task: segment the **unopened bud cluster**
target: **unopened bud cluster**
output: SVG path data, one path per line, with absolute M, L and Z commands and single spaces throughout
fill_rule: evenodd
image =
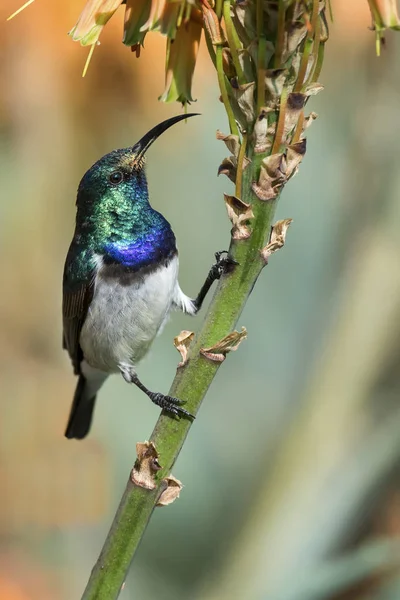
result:
M 208 26 L 204 29 L 215 51 L 215 59 L 221 91 L 221 98 L 227 110 L 231 131 L 229 135 L 218 134 L 233 154 L 221 164 L 219 171 L 237 183 L 238 171 L 246 169 L 249 162 L 240 152 L 244 138 L 253 148 L 253 160 L 259 160 L 258 179 L 252 183 L 253 191 L 260 200 L 267 201 L 275 199 L 288 179 L 295 173 L 305 153 L 306 143 L 304 132 L 316 117 L 315 112 L 305 116 L 305 108 L 309 97 L 319 92 L 322 88 L 318 81 L 324 56 L 324 45 L 328 38 L 325 0 L 300 1 L 264 0 L 245 0 L 233 3 L 228 0 L 223 0 L 221 14 L 209 6 L 203 8 Z M 231 219 L 237 231 L 237 216 Z M 232 215 L 232 200 L 227 211 Z M 244 205 L 240 212 L 244 215 L 247 209 Z M 237 201 L 234 205 L 237 213 L 239 205 Z

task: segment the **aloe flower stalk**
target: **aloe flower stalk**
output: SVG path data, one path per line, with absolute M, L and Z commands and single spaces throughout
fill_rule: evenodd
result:
M 235 186 L 234 193 L 224 194 L 224 200 L 231 226 L 230 254 L 237 264 L 233 271 L 221 278 L 203 325 L 198 334 L 185 331 L 174 339 L 182 358 L 169 394 L 186 400 L 188 410 L 196 414 L 211 382 L 230 351 L 236 351 L 247 335 L 246 328 L 234 329 L 248 297 L 263 269 L 284 245 L 291 218 L 273 223 L 274 212 L 284 185 L 297 171 L 306 151 L 306 131 L 316 118 L 315 113 L 306 112 L 308 101 L 323 88 L 319 81 L 328 34 L 324 0 L 218 0 L 214 6 L 207 0 L 202 0 L 201 10 L 207 47 L 216 71 L 222 101 L 228 118 L 229 132 L 216 134 L 229 150 L 229 156 L 222 161 L 217 173 L 226 175 Z M 162 413 L 144 452 L 140 451 L 107 539 L 84 592 L 83 600 L 114 600 L 118 597 L 130 565 L 153 511 L 170 487 L 171 471 L 191 425 L 183 419 L 178 423 Z M 176 22 L 176 34 L 168 43 L 167 82 L 163 100 L 191 101 L 190 83 L 200 31 L 195 7 L 189 6 L 191 12 L 181 12 Z M 139 477 L 146 472 L 145 484 Z M 154 456 L 158 467 L 154 468 Z

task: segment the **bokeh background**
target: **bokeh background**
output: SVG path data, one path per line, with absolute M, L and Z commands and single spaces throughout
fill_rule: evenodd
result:
M 173 472 L 185 485 L 180 499 L 168 508 L 156 510 L 137 555 L 122 596 L 127 599 L 264 600 L 398 600 L 400 596 L 400 369 L 400 200 L 399 144 L 400 136 L 400 37 L 391 32 L 381 58 L 376 58 L 366 0 L 333 0 L 334 16 L 322 78 L 326 90 L 307 105 L 320 116 L 309 131 L 307 155 L 298 175 L 286 187 L 276 217 L 294 219 L 285 248 L 270 260 L 239 321 L 248 329 L 248 340 L 225 362 L 208 394 Z M 0 600 L 67 600 L 79 598 L 104 539 L 135 458 L 135 442 L 148 439 L 159 412 L 144 395 L 115 376 L 109 380 L 100 394 L 92 434 L 83 442 L 68 441 L 62 436 L 75 384 L 67 355 L 61 349 L 61 281 L 64 258 L 73 232 L 77 183 L 90 165 L 110 149 L 131 145 L 154 124 L 180 111 L 179 105 L 163 105 L 156 100 L 163 90 L 165 39 L 150 33 L 139 61 L 121 42 L 122 15 L 116 14 L 104 31 L 85 80 L 80 78 L 87 51 L 66 36 L 82 8 L 83 0 L 39 0 L 11 22 L 4 21 L 19 5 L 19 0 L 2 0 L 0 10 Z M 228 132 L 213 70 L 203 44 L 194 81 L 195 110 L 203 115 L 166 133 L 148 153 L 148 172 L 152 202 L 171 222 L 179 242 L 182 288 L 195 295 L 216 251 L 228 247 L 230 227 L 222 196 L 233 189 L 230 181 L 215 174 L 227 149 L 215 139 L 216 128 Z M 167 391 L 179 359 L 171 339 L 182 329 L 197 329 L 202 321 L 176 314 L 139 370 L 142 380 L 155 390 Z

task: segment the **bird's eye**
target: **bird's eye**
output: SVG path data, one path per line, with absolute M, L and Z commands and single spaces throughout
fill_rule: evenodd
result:
M 123 173 L 120 171 L 115 171 L 110 174 L 109 179 L 110 182 L 115 185 L 120 183 L 123 179 Z

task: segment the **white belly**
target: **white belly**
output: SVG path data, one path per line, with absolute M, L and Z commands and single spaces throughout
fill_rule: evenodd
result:
M 131 285 L 123 285 L 115 278 L 103 276 L 101 266 L 96 277 L 94 295 L 80 335 L 80 344 L 87 362 L 93 367 L 109 373 L 117 372 L 120 364 L 136 365 L 147 353 L 152 342 L 166 321 L 173 304 L 177 288 L 180 292 L 177 280 L 178 272 L 178 260 L 175 256 L 167 267 L 162 266 L 156 271 L 145 276 L 143 281 L 138 280 Z

